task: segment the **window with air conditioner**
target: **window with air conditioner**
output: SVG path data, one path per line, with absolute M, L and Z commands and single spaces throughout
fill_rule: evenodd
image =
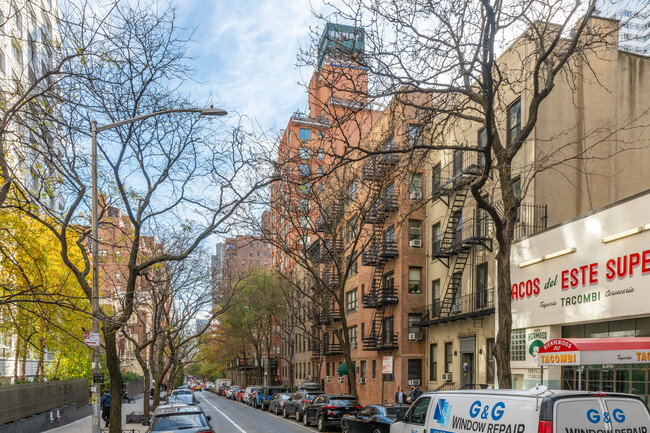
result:
M 422 245 L 422 220 L 409 220 L 409 247 L 415 247 L 420 248 Z
M 420 385 L 422 378 L 422 359 L 408 359 L 408 381 L 409 385 Z

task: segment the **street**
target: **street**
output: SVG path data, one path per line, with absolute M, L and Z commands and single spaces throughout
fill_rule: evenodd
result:
M 238 402 L 227 399 L 206 391 L 206 392 L 195 393 L 204 412 L 212 418 L 210 423 L 216 433 L 234 432 L 247 433 L 268 433 L 288 432 L 303 433 L 306 431 L 312 432 L 316 431 L 316 427 L 306 427 L 301 424 L 296 422 L 293 418 L 286 419 L 281 416 L 277 416 L 267 411 L 262 411 Z

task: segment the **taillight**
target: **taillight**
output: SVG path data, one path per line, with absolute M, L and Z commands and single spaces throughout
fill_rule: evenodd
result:
M 303 399 L 302 402 L 307 403 L 309 403 L 311 401 L 307 399 Z
M 608 393 L 604 392 L 593 392 L 592 395 L 596 397 L 607 397 L 608 395 Z
M 324 406 L 324 409 L 330 410 L 337 409 L 337 406 Z
M 364 407 L 360 405 L 358 405 L 354 408 L 358 409 L 362 409 Z
M 540 420 L 539 423 L 538 429 L 538 433 L 552 433 L 553 429 L 553 422 L 551 421 L 544 421 Z

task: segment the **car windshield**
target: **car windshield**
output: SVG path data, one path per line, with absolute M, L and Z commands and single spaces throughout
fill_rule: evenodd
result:
M 169 397 L 167 403 L 170 404 L 176 403 L 187 404 L 192 404 L 194 403 L 193 398 L 193 396 L 185 394 L 181 394 L 183 395 L 179 395 L 171 396 Z
M 198 413 L 191 413 L 187 414 L 181 414 L 157 416 L 154 418 L 151 431 L 163 431 L 184 429 L 204 427 L 208 427 L 207 422 L 202 414 Z
M 404 408 L 398 407 L 386 407 L 385 409 L 386 417 L 393 419 L 396 419 L 399 412 L 399 411 Z
M 328 404 L 332 406 L 342 407 L 343 406 L 357 406 L 358 404 L 359 403 L 355 400 L 349 399 L 331 399 Z

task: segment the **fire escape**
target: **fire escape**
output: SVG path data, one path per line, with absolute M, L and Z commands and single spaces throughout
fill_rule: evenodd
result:
M 365 223 L 372 225 L 371 236 L 366 250 L 362 256 L 362 265 L 374 267 L 372 280 L 369 290 L 362 298 L 362 307 L 375 309 L 369 334 L 362 337 L 363 350 L 391 350 L 397 348 L 397 336 L 391 321 L 386 320 L 392 308 L 398 301 L 397 291 L 393 285 L 388 286 L 384 284 L 384 272 L 386 264 L 389 260 L 398 256 L 397 244 L 394 238 L 394 232 L 385 230 L 384 225 L 389 216 L 398 210 L 398 197 L 393 183 L 384 186 L 392 171 L 398 162 L 399 156 L 392 154 L 382 154 L 369 159 L 363 166 L 363 179 L 377 187 L 372 189 L 376 194 L 376 198 L 371 205 L 366 214 Z
M 439 260 L 449 269 L 441 299 L 435 299 L 432 305 L 416 310 L 421 313 L 422 320 L 419 325 L 427 325 L 452 319 L 464 311 L 477 317 L 495 310 L 493 300 L 488 301 L 488 292 L 468 295 L 473 298 L 465 300 L 462 294 L 462 276 L 473 248 L 480 245 L 492 252 L 492 243 L 490 231 L 491 224 L 488 216 L 478 210 L 474 210 L 472 218 L 463 219 L 463 212 L 471 181 L 482 171 L 481 157 L 480 153 L 456 151 L 453 160 L 441 169 L 437 178 L 434 172 L 434 185 L 432 185 L 432 196 L 439 199 L 446 204 L 449 210 L 446 224 L 438 240 L 434 242 L 431 258 Z M 463 307 L 464 300 L 467 305 Z

